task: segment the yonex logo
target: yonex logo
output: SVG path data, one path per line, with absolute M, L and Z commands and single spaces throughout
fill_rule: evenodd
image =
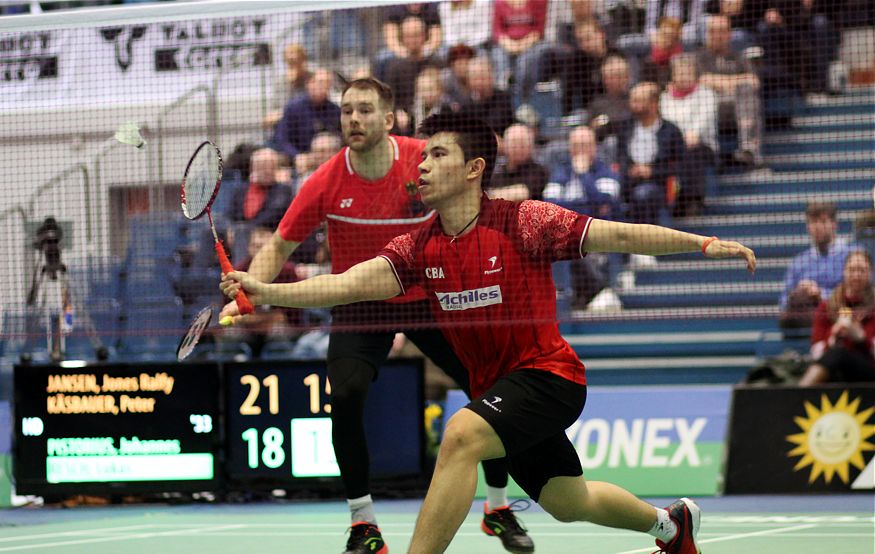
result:
M 353 198 L 345 198 L 347 199 L 342 199 L 340 203 L 340 208 L 350 208 L 353 202 Z
M 444 293 L 440 292 L 435 293 L 443 311 L 458 311 L 484 307 L 491 305 L 502 304 L 502 299 L 501 290 L 499 285 L 492 286 L 457 292 Z

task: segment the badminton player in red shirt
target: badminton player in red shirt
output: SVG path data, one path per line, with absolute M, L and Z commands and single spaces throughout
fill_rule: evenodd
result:
M 586 399 L 585 368 L 559 332 L 555 314 L 555 291 L 549 263 L 595 252 L 619 252 L 656 255 L 701 251 L 709 258 L 743 257 L 752 272 L 756 264 L 754 252 L 740 244 L 650 225 L 635 225 L 593 219 L 544 202 L 491 200 L 481 193 L 494 168 L 496 141 L 491 129 L 481 122 L 446 113 L 426 118 L 420 131 L 430 137 L 423 154 L 418 185 L 423 201 L 438 212 L 438 218 L 423 227 L 393 239 L 379 255 L 339 275 L 323 276 L 292 284 L 265 284 L 240 271 L 226 275 L 220 288 L 232 298 L 242 286 L 253 302 L 301 308 L 391 298 L 417 285 L 425 288 L 435 315 L 450 343 L 470 372 L 472 402 L 450 419 L 440 450 L 435 472 L 416 524 L 409 553 L 428 554 L 444 551 L 466 516 L 474 496 L 478 461 L 507 456 L 511 475 L 530 496 L 559 521 L 589 521 L 601 525 L 647 532 L 655 537 L 659 551 L 671 554 L 699 554 L 696 538 L 701 514 L 693 500 L 681 499 L 664 509 L 649 505 L 614 484 L 584 480 L 578 455 L 564 432 L 579 417 Z
M 269 244 L 255 256 L 248 273 L 270 283 L 291 254 L 323 221 L 327 221 L 333 273 L 340 273 L 376 255 L 390 240 L 434 219 L 434 213 L 422 204 L 416 183 L 425 141 L 388 135 L 394 121 L 392 89 L 375 79 L 357 79 L 348 84 L 341 100 L 341 127 L 346 147 L 311 174 L 287 210 Z M 468 373 L 433 320 L 422 287 L 412 287 L 405 295 L 378 302 L 364 302 L 334 307 L 328 352 L 328 373 L 332 388 L 332 439 L 353 522 L 345 554 L 384 554 L 385 544 L 379 530 L 369 488 L 369 456 L 362 419 L 365 401 L 370 385 L 389 353 L 396 330 L 404 330 L 408 339 L 468 392 Z M 534 544 L 509 507 L 506 494 L 507 470 L 505 459 L 484 462 L 488 501 L 483 520 L 483 531 L 500 538 L 504 547 L 515 552 L 534 552 Z M 223 309 L 222 316 L 239 314 L 233 301 Z

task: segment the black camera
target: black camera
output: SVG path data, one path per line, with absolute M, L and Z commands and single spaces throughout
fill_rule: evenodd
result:
M 41 250 L 44 254 L 46 262 L 46 270 L 52 274 L 63 267 L 61 261 L 60 243 L 63 237 L 63 232 L 57 221 L 52 217 L 47 217 L 42 224 L 36 231 L 36 237 L 33 243 L 33 248 L 37 250 Z

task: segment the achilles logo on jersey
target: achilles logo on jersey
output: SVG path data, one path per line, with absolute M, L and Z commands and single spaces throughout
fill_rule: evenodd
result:
M 491 305 L 502 304 L 502 298 L 501 289 L 499 285 L 492 286 L 457 292 L 435 292 L 435 293 L 443 311 L 458 311 L 484 307 Z

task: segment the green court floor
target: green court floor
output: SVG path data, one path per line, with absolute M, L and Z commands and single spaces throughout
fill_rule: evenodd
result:
M 303 504 L 151 506 L 92 508 L 68 510 L 45 508 L 0 511 L 0 552 L 58 552 L 77 554 L 265 553 L 321 554 L 342 552 L 344 543 L 345 504 L 330 502 Z M 796 512 L 791 509 L 787 513 L 725 512 L 705 512 L 699 537 L 703 552 L 709 554 L 869 554 L 875 552 L 875 520 L 871 511 L 841 512 Z M 649 553 L 654 550 L 652 539 L 646 535 L 603 528 L 588 524 L 561 524 L 536 508 L 520 514 L 536 542 L 537 552 L 545 554 L 620 554 Z M 403 554 L 409 541 L 419 504 L 416 500 L 379 503 L 381 527 L 392 553 Z M 503 552 L 497 539 L 485 536 L 479 529 L 479 517 L 474 508 L 447 552 L 459 554 L 486 554 Z M 755 497 L 750 501 L 752 509 L 757 503 Z

